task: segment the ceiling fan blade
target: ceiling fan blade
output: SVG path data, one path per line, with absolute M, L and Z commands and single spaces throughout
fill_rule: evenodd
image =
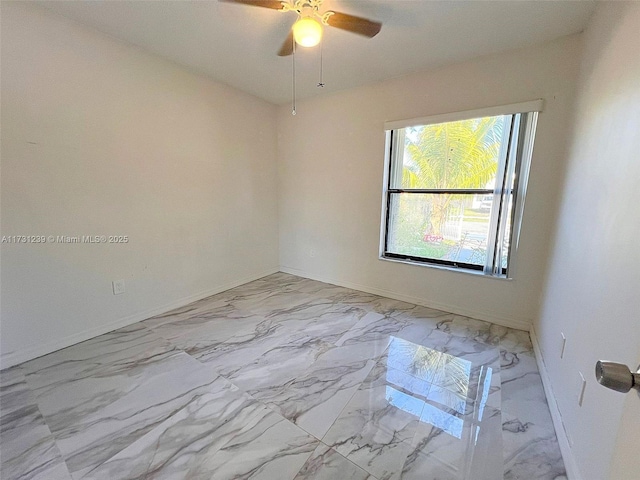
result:
M 334 12 L 334 14 L 328 17 L 327 23 L 331 26 L 371 38 L 378 34 L 380 32 L 382 25 L 380 22 L 375 22 L 364 18 L 338 12 Z
M 279 0 L 218 0 L 219 2 L 230 3 L 235 3 L 249 6 L 253 6 L 266 8 L 278 10 L 282 10 L 283 8 L 282 2 Z
M 278 53 L 278 56 L 288 56 L 292 54 L 293 54 L 293 30 L 290 30 L 289 34 L 287 37 Z

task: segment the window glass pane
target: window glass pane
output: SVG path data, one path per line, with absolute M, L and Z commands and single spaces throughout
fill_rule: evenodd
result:
M 390 203 L 387 246 L 387 252 L 396 254 L 455 262 L 466 263 L 483 266 L 486 260 L 490 219 L 494 195 L 481 195 L 397 193 L 391 195 Z
M 402 174 L 393 175 L 391 188 L 414 189 L 494 189 L 501 145 L 503 141 L 503 132 L 507 138 L 511 115 L 472 119 L 424 126 L 409 127 L 397 131 L 397 139 L 404 142 L 404 148 L 398 148 L 395 162 L 402 163 Z
M 537 113 L 519 113 L 395 129 L 387 133 L 388 171 L 386 196 L 388 204 L 384 236 L 384 256 L 459 266 L 463 269 L 482 270 L 486 275 L 509 276 L 510 249 L 516 248 L 520 225 Z M 419 193 L 415 190 L 429 191 L 430 193 Z

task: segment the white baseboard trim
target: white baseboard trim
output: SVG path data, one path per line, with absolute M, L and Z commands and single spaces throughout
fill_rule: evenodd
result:
M 95 337 L 149 318 L 182 307 L 191 303 L 258 279 L 279 271 L 278 266 L 268 270 L 241 278 L 174 301 L 155 308 L 133 314 L 69 336 L 23 350 L 0 355 L 0 368 L 5 369 L 87 340 Z
M 516 319 L 499 317 L 489 313 L 475 310 L 468 310 L 454 305 L 450 305 L 426 300 L 422 298 L 415 297 L 392 291 L 327 277 L 310 274 L 304 271 L 294 268 L 282 266 L 279 268 L 282 272 L 348 288 L 386 297 L 456 314 L 486 321 L 499 325 L 520 330 L 530 331 L 531 325 L 531 321 Z
M 561 452 L 567 473 L 568 480 L 583 480 L 572 451 L 559 408 L 552 387 L 551 382 L 537 337 L 533 324 L 530 329 L 530 335 L 534 350 L 536 361 L 540 374 L 553 422 Z

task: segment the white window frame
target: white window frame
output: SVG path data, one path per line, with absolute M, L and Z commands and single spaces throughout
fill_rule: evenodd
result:
M 542 110 L 544 100 L 536 100 L 527 102 L 404 120 L 385 122 L 384 127 L 386 136 L 385 149 L 385 161 L 380 241 L 380 259 L 446 269 L 481 275 L 494 278 L 513 278 L 514 274 L 526 193 L 538 115 Z M 430 125 L 499 115 L 513 115 L 513 126 L 517 128 L 518 134 L 511 146 L 503 144 L 498 167 L 498 177 L 506 175 L 515 178 L 513 192 L 504 192 L 501 183 L 497 181 L 493 194 L 494 205 L 491 211 L 489 245 L 487 255 L 487 263 L 480 270 L 459 265 L 454 262 L 441 262 L 433 259 L 410 257 L 387 252 L 387 231 L 389 220 L 389 210 L 391 195 L 397 189 L 391 188 L 392 181 L 398 173 L 391 170 L 395 166 L 401 175 L 402 162 L 393 160 L 401 158 L 404 145 L 399 136 L 405 127 Z M 505 200 L 513 193 L 513 202 L 507 268 L 503 270 L 488 259 L 501 258 L 501 253 L 494 250 L 502 245 L 494 239 L 504 237 L 497 229 L 504 228 L 506 221 L 498 222 L 498 216 L 504 217 L 506 211 Z M 505 164 L 510 168 L 505 173 Z M 507 156 L 512 157 L 506 163 Z

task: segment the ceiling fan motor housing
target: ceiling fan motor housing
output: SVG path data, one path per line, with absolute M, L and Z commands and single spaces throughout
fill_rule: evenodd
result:
M 293 54 L 293 48 L 296 25 L 300 28 L 306 23 L 308 32 L 316 32 L 310 35 L 313 41 L 302 40 L 301 34 L 296 36 L 295 42 L 303 46 L 313 46 L 318 44 L 322 36 L 323 26 L 329 26 L 367 37 L 372 38 L 380 32 L 382 25 L 381 23 L 364 18 L 344 13 L 332 11 L 319 12 L 325 0 L 219 0 L 217 1 L 271 9 L 283 12 L 296 12 L 299 18 L 278 53 L 279 56 L 287 56 Z M 305 22 L 299 25 L 303 19 Z

